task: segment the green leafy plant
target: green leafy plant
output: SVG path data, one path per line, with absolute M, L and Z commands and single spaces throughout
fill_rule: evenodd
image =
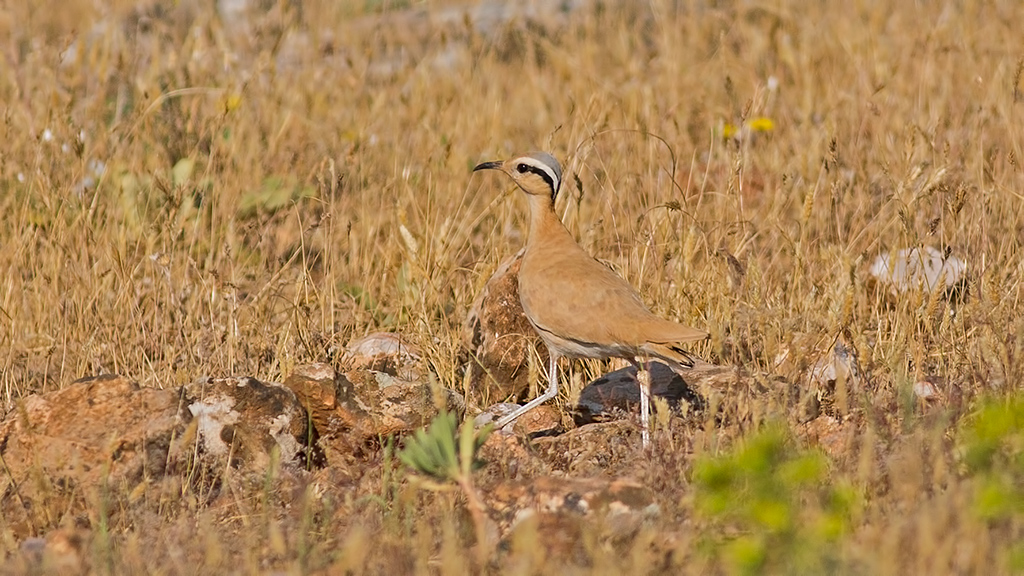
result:
M 419 473 L 437 480 L 459 482 L 461 477 L 468 476 L 484 464 L 475 456 L 493 429 L 489 426 L 483 428 L 479 433 L 475 432 L 471 422 L 466 422 L 456 432 L 456 418 L 453 413 L 442 412 L 431 423 L 428 428 L 416 431 L 411 439 L 407 440 L 404 447 L 399 454 L 399 458 L 406 466 Z
M 796 449 L 787 432 L 782 427 L 772 426 L 747 438 L 733 452 L 717 457 L 705 457 L 697 460 L 693 474 L 697 512 L 716 528 L 706 542 L 706 550 L 736 573 L 749 574 L 775 570 L 805 572 L 827 571 L 836 559 L 828 552 L 831 548 L 823 545 L 836 540 L 848 530 L 856 496 L 853 490 L 827 485 L 827 461 L 820 452 Z
M 467 505 L 473 520 L 477 538 L 478 558 L 482 564 L 489 551 L 486 526 L 487 521 L 483 503 L 472 482 L 472 473 L 484 465 L 476 456 L 493 429 L 490 424 L 476 432 L 471 420 L 466 420 L 456 432 L 456 415 L 443 410 L 431 423 L 428 428 L 416 431 L 398 455 L 401 463 L 428 479 L 420 479 L 420 484 L 432 490 L 445 490 L 444 482 L 455 482 L 466 497 Z
M 1016 394 L 1007 399 L 990 399 L 983 401 L 978 409 L 967 420 L 960 432 L 960 453 L 973 487 L 972 505 L 975 513 L 992 527 L 1001 526 L 1012 531 L 1020 529 L 1024 520 L 1024 396 Z M 1008 549 L 1006 559 L 1014 571 L 1024 570 L 1024 544 L 1017 543 Z

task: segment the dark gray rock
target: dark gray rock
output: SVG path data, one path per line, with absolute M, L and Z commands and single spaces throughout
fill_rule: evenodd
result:
M 640 401 L 639 387 L 636 379 L 637 371 L 635 367 L 629 366 L 609 373 L 589 383 L 581 392 L 574 414 L 574 420 L 578 426 L 609 419 L 619 412 L 638 410 Z M 665 399 L 671 408 L 677 408 L 681 402 L 686 402 L 695 410 L 703 409 L 704 404 L 703 399 L 694 391 L 680 375 L 676 373 L 665 363 L 654 361 L 650 362 L 652 397 L 659 397 Z

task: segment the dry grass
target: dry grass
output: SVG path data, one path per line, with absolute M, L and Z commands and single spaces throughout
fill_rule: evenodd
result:
M 658 313 L 713 332 L 701 354 L 713 361 L 772 374 L 776 355 L 802 334 L 828 342 L 842 334 L 857 349 L 866 384 L 833 410 L 855 423 L 850 456 L 830 459 L 826 482 L 852 486 L 861 503 L 842 534 L 823 543 L 798 533 L 786 545 L 829 550 L 823 563 L 766 564 L 764 568 L 893 573 L 1009 571 L 1024 515 L 989 520 L 973 512 L 976 477 L 964 470 L 956 449 L 963 418 L 982 396 L 1016 394 L 1024 377 L 1024 259 L 1024 108 L 1020 3 L 861 3 L 841 9 L 820 3 L 606 3 L 483 27 L 433 1 L 406 11 L 387 6 L 272 2 L 249 19 L 222 20 L 208 2 L 97 3 L 75 0 L 0 6 L 0 142 L 0 353 L 0 398 L 6 406 L 28 393 L 56 389 L 81 376 L 115 371 L 154 387 L 177 386 L 203 375 L 245 374 L 278 381 L 300 362 L 334 361 L 349 338 L 375 330 L 396 330 L 419 342 L 443 385 L 462 388 L 458 332 L 470 302 L 499 261 L 523 243 L 525 205 L 504 180 L 469 172 L 475 163 L 539 147 L 560 156 L 567 176 L 558 207 L 582 244 L 631 280 Z M 267 495 L 256 503 L 205 508 L 193 502 L 127 516 L 96 549 L 95 566 L 118 572 L 456 571 L 472 531 L 456 496 L 420 493 L 379 469 L 395 463 L 380 454 L 324 497 Z M 724 402 L 722 415 L 694 439 L 677 439 L 652 461 L 625 469 L 664 494 L 664 517 L 630 542 L 587 544 L 585 566 L 610 571 L 742 571 L 741 551 L 716 552 L 715 534 L 735 534 L 734 521 L 708 520 L 697 512 L 690 476 L 694 461 L 771 421 L 798 422 L 786 394 L 750 394 Z M 919 291 L 893 301 L 868 287 L 865 265 L 880 251 L 920 245 L 946 247 L 969 260 L 968 296 L 950 307 L 942 296 Z M 926 406 L 914 399 L 910 385 L 926 375 L 944 377 L 943 402 Z M 516 548 L 508 565 L 541 572 L 572 558 L 538 559 Z M 725 139 L 722 131 L 759 117 L 772 119 L 772 131 Z M 434 18 L 413 16 L 426 6 Z M 0 551 L 18 546 L 7 536 Z

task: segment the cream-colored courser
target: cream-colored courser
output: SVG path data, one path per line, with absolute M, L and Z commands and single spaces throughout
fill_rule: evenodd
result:
M 548 388 L 546 392 L 498 421 L 496 427 L 501 428 L 528 411 L 554 397 L 558 391 L 557 362 L 560 357 L 581 358 L 625 358 L 636 366 L 641 395 L 641 420 L 643 444 L 648 445 L 650 378 L 647 363 L 651 357 L 662 359 L 677 371 L 693 366 L 692 358 L 680 345 L 708 338 L 706 332 L 658 317 L 647 308 L 631 285 L 580 247 L 554 212 L 554 202 L 561 183 L 561 167 L 554 157 L 544 152 L 535 152 L 511 160 L 480 163 L 473 170 L 495 169 L 504 172 L 528 195 L 530 210 L 529 232 L 519 274 L 519 288 L 521 303 L 527 318 L 546 344 L 549 354 Z

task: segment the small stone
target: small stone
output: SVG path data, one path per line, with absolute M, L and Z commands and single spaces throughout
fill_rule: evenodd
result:
M 422 376 L 422 356 L 418 347 L 410 343 L 408 339 L 399 334 L 391 332 L 376 332 L 349 342 L 341 359 L 342 364 L 350 370 L 370 370 L 382 372 L 408 380 L 414 380 Z
M 0 573 L 8 574 L 19 573 L 44 574 L 82 574 L 89 573 L 90 541 L 90 531 L 85 529 L 57 528 L 47 533 L 45 537 L 28 537 L 20 543 L 18 553 L 8 558 L 6 562 L 0 563 Z
M 481 448 L 478 455 L 479 459 L 486 463 L 488 471 L 495 474 L 503 481 L 511 480 L 522 477 L 531 477 L 541 472 L 545 467 L 534 452 L 529 447 L 529 441 L 519 436 L 511 434 L 492 433 Z
M 571 429 L 562 435 L 538 438 L 530 442 L 541 459 L 557 469 L 570 471 L 575 475 L 598 475 L 607 472 L 610 466 L 618 462 L 635 457 L 640 440 L 640 431 L 636 423 L 625 420 L 612 420 L 607 422 L 598 422 Z
M 513 424 L 513 428 L 516 433 L 532 438 L 555 435 L 562 431 L 560 414 L 555 406 L 544 404 L 536 407 L 518 417 Z
M 941 379 L 936 377 L 926 377 L 913 383 L 913 391 L 916 397 L 923 401 L 928 402 L 936 401 L 940 400 L 942 396 L 937 385 L 941 383 Z
M 21 542 L 19 550 L 29 562 L 34 564 L 41 563 L 43 559 L 43 555 L 47 545 L 46 539 L 38 537 L 30 537 Z
M 493 404 L 474 418 L 474 425 L 477 429 L 488 424 L 495 423 L 501 418 L 510 414 L 521 406 L 517 404 L 508 402 Z M 507 425 L 504 430 L 511 431 L 510 425 Z
M 296 394 L 300 402 L 308 411 L 321 443 L 344 451 L 382 436 L 411 431 L 427 425 L 439 412 L 438 405 L 458 414 L 464 410 L 464 402 L 456 392 L 441 388 L 436 389 L 423 379 L 409 380 L 384 372 L 372 370 L 353 370 L 337 374 L 331 366 L 324 364 L 311 364 L 297 367 L 285 381 L 285 385 Z

